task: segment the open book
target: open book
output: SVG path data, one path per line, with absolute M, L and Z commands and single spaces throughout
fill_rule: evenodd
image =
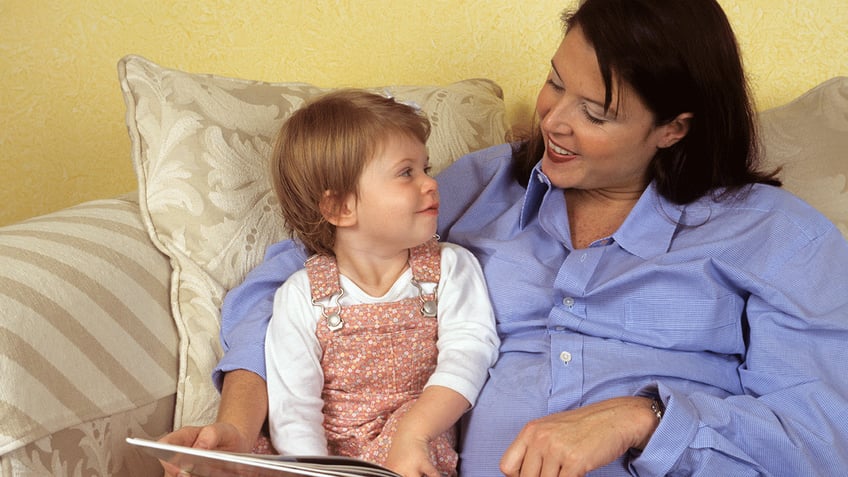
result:
M 400 477 L 399 475 L 378 465 L 354 458 L 333 456 L 287 456 L 246 454 L 198 449 L 168 444 L 149 440 L 134 438 L 126 438 L 129 444 L 143 447 L 146 452 L 163 461 L 168 462 L 187 472 L 192 476 L 213 477 L 287 477 L 309 476 L 318 477 Z

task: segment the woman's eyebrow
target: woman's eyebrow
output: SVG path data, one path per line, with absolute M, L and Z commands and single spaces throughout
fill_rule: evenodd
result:
M 581 96 L 583 99 L 596 105 L 599 107 L 604 108 L 604 101 L 600 101 L 594 98 L 587 97 L 585 96 Z M 550 62 L 552 70 L 558 79 L 562 82 L 562 78 L 552 58 Z M 617 117 L 617 111 L 615 107 L 611 104 L 609 108 L 605 109 L 605 113 L 614 117 Z

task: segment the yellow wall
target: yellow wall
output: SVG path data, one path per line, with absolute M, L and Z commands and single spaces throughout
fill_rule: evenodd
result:
M 247 0 L 162 1 L 157 0 L 0 0 L 0 205 L 0 225 L 91 199 L 108 197 L 136 189 L 115 65 L 120 56 L 134 52 L 161 64 L 190 71 L 273 81 L 303 81 L 325 86 L 367 86 L 387 84 L 438 84 L 471 77 L 491 77 L 504 88 L 511 123 L 526 123 L 549 59 L 559 40 L 558 12 L 575 0 L 520 1 L 516 0 Z M 737 29 L 760 108 L 780 105 L 829 77 L 848 74 L 848 3 L 844 0 L 720 0 Z

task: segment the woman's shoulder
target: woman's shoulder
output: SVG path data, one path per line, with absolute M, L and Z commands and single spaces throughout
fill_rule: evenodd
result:
M 438 175 L 440 183 L 445 179 L 456 178 L 467 178 L 470 176 L 483 178 L 490 177 L 498 172 L 509 166 L 512 156 L 513 149 L 511 144 L 500 144 L 468 153 L 458 159 L 450 166 Z
M 709 198 L 703 198 L 687 207 L 687 211 L 702 210 L 709 214 L 705 219 L 719 223 L 732 221 L 737 224 L 744 225 L 751 228 L 768 227 L 778 236 L 784 233 L 812 240 L 827 233 L 832 232 L 835 226 L 823 213 L 792 193 L 782 188 L 763 184 L 756 184 L 724 197 L 720 200 Z
M 754 206 L 770 214 L 779 216 L 803 229 L 820 234 L 834 227 L 831 221 L 820 211 L 799 197 L 783 188 L 761 184 L 755 184 L 751 189 L 751 200 Z

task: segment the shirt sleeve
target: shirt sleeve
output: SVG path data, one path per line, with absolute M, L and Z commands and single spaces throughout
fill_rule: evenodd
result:
M 490 204 L 504 200 L 505 185 L 513 181 L 511 175 L 503 172 L 511 170 L 503 165 L 511 160 L 512 150 L 510 144 L 503 144 L 470 153 L 460 158 L 436 176 L 442 200 L 440 204 L 438 222 L 438 232 L 444 240 L 450 241 L 448 233 L 453 225 L 478 203 Z
M 305 252 L 290 239 L 272 245 L 268 248 L 263 262 L 250 272 L 243 283 L 233 289 L 226 295 L 223 303 L 220 339 L 224 351 L 224 355 L 214 370 L 212 376 L 216 388 L 220 391 L 223 384 L 223 377 L 226 372 L 238 369 L 244 369 L 255 373 L 265 379 L 266 375 L 264 349 L 266 329 L 271 316 L 274 293 L 293 272 L 302 268 L 306 257 Z
M 454 244 L 442 243 L 441 276 L 438 288 L 438 312 L 439 326 L 437 343 L 439 352 L 437 366 L 427 385 L 441 385 L 452 389 L 461 394 L 473 405 L 488 375 L 488 370 L 496 361 L 500 342 L 496 330 L 493 311 L 480 265 L 469 251 Z
M 320 361 L 322 353 L 316 334 L 316 325 L 319 311 L 312 305 L 308 278 L 305 271 L 300 271 L 291 276 L 275 294 L 273 312 L 267 331 L 265 346 L 269 411 L 269 430 L 275 449 L 284 455 L 327 455 L 327 445 L 323 424 L 323 401 L 321 397 L 324 379 Z
M 848 466 L 848 376 L 845 370 L 848 354 L 848 284 L 844 274 L 848 258 L 848 247 L 837 229 L 833 227 L 822 235 L 773 248 L 773 274 L 761 277 L 749 277 L 751 294 L 747 300 L 743 317 L 746 348 L 744 359 L 738 369 L 739 390 L 727 390 L 727 396 L 690 392 L 684 383 L 659 380 L 654 385 L 642 390 L 640 394 L 656 393 L 666 405 L 666 411 L 658 428 L 641 455 L 630 462 L 634 475 L 840 475 Z M 798 237 L 803 237 L 807 231 L 798 231 Z

